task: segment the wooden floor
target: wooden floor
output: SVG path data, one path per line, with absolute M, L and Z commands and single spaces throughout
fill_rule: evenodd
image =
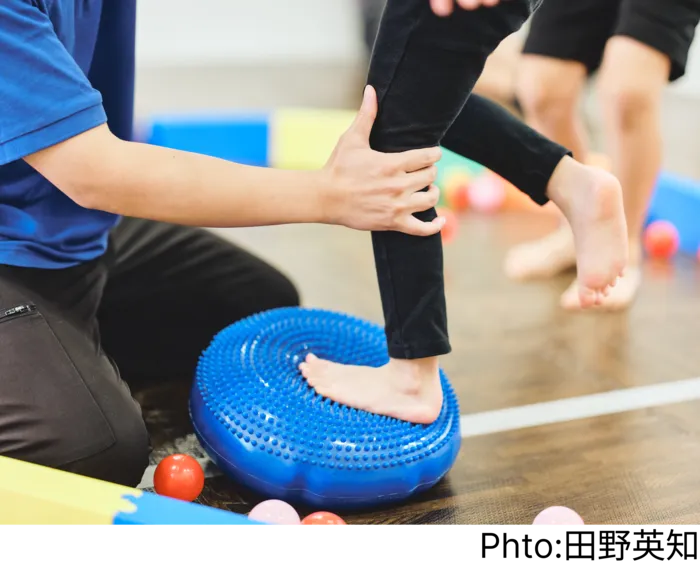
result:
M 559 309 L 558 300 L 574 274 L 543 283 L 517 284 L 505 280 L 500 268 L 508 246 L 545 233 L 554 226 L 550 217 L 505 214 L 493 217 L 464 216 L 457 241 L 445 248 L 446 286 L 453 353 L 442 362 L 458 393 L 463 414 L 467 415 L 688 379 L 700 375 L 700 264 L 686 257 L 669 265 L 648 264 L 642 290 L 632 310 L 621 314 L 569 314 Z M 459 458 L 444 482 L 427 493 L 398 507 L 344 517 L 350 523 L 527 524 L 544 507 L 563 504 L 577 510 L 589 524 L 684 524 L 700 522 L 700 404 L 697 400 L 464 438 Z M 226 236 L 251 248 L 287 273 L 299 285 L 305 305 L 339 310 L 382 322 L 369 235 L 321 225 L 226 231 Z M 174 450 L 204 456 L 192 437 L 186 414 L 187 384 L 139 392 L 155 446 L 153 463 Z M 209 479 L 199 502 L 245 514 L 259 499 L 221 476 Z

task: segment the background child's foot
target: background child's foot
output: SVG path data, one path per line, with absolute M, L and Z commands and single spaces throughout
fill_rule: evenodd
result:
M 578 290 L 581 307 L 586 308 L 595 305 L 601 295 L 605 295 L 626 267 L 629 252 L 627 226 L 624 211 L 622 192 L 619 182 L 614 176 L 602 169 L 581 164 L 566 156 L 556 169 L 548 187 L 548 194 L 565 216 L 572 230 L 576 252 L 576 259 Z
M 624 275 L 619 278 L 615 286 L 609 289 L 606 295 L 600 295 L 595 305 L 596 308 L 601 310 L 612 311 L 622 310 L 628 308 L 634 300 L 641 283 L 641 270 L 637 267 L 628 267 L 625 271 Z M 561 301 L 562 307 L 568 310 L 582 310 L 579 294 L 578 284 L 575 280 L 568 289 L 562 294 Z
M 319 359 L 312 353 L 299 366 L 302 374 L 317 393 L 341 404 L 370 412 L 420 424 L 429 424 L 436 420 L 442 407 L 443 396 L 439 375 L 438 358 L 428 358 L 413 360 L 391 359 L 389 363 L 377 368 L 373 367 L 345 365 Z
M 625 309 L 631 305 L 636 297 L 642 278 L 641 272 L 642 252 L 641 245 L 635 241 L 629 242 L 630 258 L 629 264 L 625 269 L 623 275 L 618 278 L 614 285 L 609 288 L 608 292 L 599 295 L 594 306 L 600 310 L 613 311 Z M 582 310 L 582 306 L 579 297 L 578 282 L 573 282 L 569 288 L 562 294 L 561 301 L 562 307 L 568 310 Z
M 576 254 L 573 235 L 569 226 L 565 224 L 551 234 L 541 239 L 519 245 L 513 248 L 506 257 L 504 268 L 506 274 L 509 278 L 521 281 L 553 277 L 574 267 L 576 263 Z

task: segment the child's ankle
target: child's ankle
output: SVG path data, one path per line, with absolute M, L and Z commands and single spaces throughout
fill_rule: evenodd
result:
M 399 359 L 391 358 L 390 363 L 395 366 L 401 371 L 416 377 L 419 378 L 429 377 L 435 375 L 439 369 L 439 358 L 435 356 L 433 357 L 410 359 Z

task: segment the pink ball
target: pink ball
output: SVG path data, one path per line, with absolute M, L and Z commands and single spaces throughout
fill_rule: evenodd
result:
M 469 186 L 469 201 L 473 209 L 479 212 L 490 213 L 497 211 L 503 206 L 506 198 L 506 191 L 503 182 L 495 175 L 491 173 L 485 173 L 473 180 Z
M 566 507 L 560 506 L 554 506 L 545 509 L 539 513 L 533 521 L 533 525 L 583 525 L 584 523 L 583 519 L 574 511 Z
M 282 525 L 301 525 L 301 520 L 298 514 L 292 506 L 281 500 L 266 500 L 255 506 L 248 514 L 249 519 L 263 523 Z

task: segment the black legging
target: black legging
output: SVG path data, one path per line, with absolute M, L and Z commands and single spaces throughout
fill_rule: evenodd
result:
M 526 193 L 537 203 L 547 203 L 546 187 L 554 169 L 568 151 L 538 134 L 495 104 L 481 97 L 470 95 L 488 57 L 504 38 L 520 28 L 539 1 L 507 0 L 497 7 L 468 11 L 457 9 L 448 19 L 433 15 L 428 0 L 389 0 L 384 11 L 371 60 L 368 81 L 378 91 L 379 111 L 371 136 L 371 147 L 382 152 L 397 152 L 440 144 L 495 171 Z M 407 359 L 443 355 L 450 351 L 445 303 L 441 236 L 417 237 L 395 232 L 373 232 L 372 238 L 390 357 Z M 432 209 L 416 215 L 420 220 L 431 221 L 437 213 Z

